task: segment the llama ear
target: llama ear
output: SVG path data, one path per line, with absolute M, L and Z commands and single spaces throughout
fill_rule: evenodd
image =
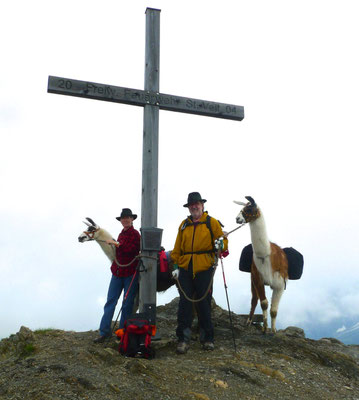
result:
M 256 206 L 255 200 L 250 196 L 245 196 L 245 198 L 249 201 L 252 206 Z
M 82 222 L 89 227 L 92 226 L 92 225 L 85 221 Z
M 246 206 L 246 203 L 234 200 L 233 202 L 237 204 L 242 206 Z
M 96 226 L 96 224 L 91 218 L 87 217 L 86 216 L 86 220 L 89 221 L 92 226 Z

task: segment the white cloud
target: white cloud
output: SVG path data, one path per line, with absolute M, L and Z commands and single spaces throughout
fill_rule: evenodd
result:
M 292 3 L 279 0 L 269 3 L 225 0 L 225 8 L 212 1 L 182 2 L 180 6 L 159 0 L 153 6 L 161 9 L 161 92 L 243 105 L 246 116 L 242 123 L 160 111 L 159 200 L 158 222 L 164 230 L 163 243 L 166 249 L 172 249 L 179 223 L 187 213 L 183 206 L 188 192 L 198 189 L 207 200 L 208 211 L 223 222 L 227 230 L 234 229 L 239 207 L 231 202 L 251 194 L 263 209 L 270 238 L 282 246 L 293 246 L 303 253 L 305 260 L 304 273 L 301 281 L 290 281 L 279 308 L 278 324 L 295 324 L 312 319 L 326 321 L 341 315 L 356 316 L 359 303 L 356 267 L 359 215 L 356 211 L 359 195 L 355 184 L 357 177 L 356 137 L 359 126 L 356 116 L 356 95 L 359 89 L 358 61 L 353 52 L 359 34 L 354 2 L 327 1 Z M 145 1 L 122 4 L 111 0 L 100 7 L 96 1 L 36 1 L 30 5 L 25 1 L 5 4 L 0 34 L 7 39 L 3 49 L 0 104 L 0 122 L 3 140 L 0 150 L 0 177 L 1 181 L 0 288 L 1 319 L 0 338 L 26 322 L 33 325 L 97 328 L 102 311 L 98 299 L 106 296 L 110 275 L 108 262 L 96 244 L 77 244 L 77 237 L 83 228 L 82 219 L 88 215 L 116 236 L 120 228 L 115 218 L 123 207 L 130 207 L 141 215 L 142 110 L 131 106 L 48 94 L 46 88 L 48 74 L 142 89 L 144 75 Z M 237 270 L 241 249 L 251 241 L 248 226 L 230 236 L 230 256 L 224 261 L 231 306 L 235 312 L 248 313 L 250 301 L 249 276 Z M 227 308 L 221 273 L 217 271 L 215 282 L 215 298 L 222 307 Z M 32 311 L 27 322 L 19 311 L 25 302 Z M 177 294 L 172 290 L 157 298 L 160 304 Z M 57 317 L 47 309 L 51 305 L 58 311 Z M 34 300 L 47 297 L 47 305 Z
M 337 329 L 336 332 L 336 333 L 340 333 L 346 331 L 346 327 L 343 325 L 342 327 Z

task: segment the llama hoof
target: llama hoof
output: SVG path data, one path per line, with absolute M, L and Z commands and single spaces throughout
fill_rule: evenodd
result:
M 248 318 L 246 322 L 246 326 L 250 326 L 252 324 L 252 320 Z

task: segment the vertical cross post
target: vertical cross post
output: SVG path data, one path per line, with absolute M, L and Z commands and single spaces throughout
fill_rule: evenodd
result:
M 144 106 L 143 151 L 142 180 L 141 219 L 141 229 L 149 231 L 162 231 L 157 228 L 158 191 L 159 109 L 241 121 L 244 117 L 244 108 L 240 106 L 160 93 L 159 88 L 160 33 L 160 9 L 146 8 L 146 40 L 145 63 L 145 81 L 144 90 L 140 90 L 66 78 L 49 76 L 48 85 L 48 92 L 58 94 L 74 96 L 139 106 Z M 157 264 L 156 258 L 158 245 L 152 244 L 142 250 L 144 267 L 140 273 L 140 312 L 146 312 L 150 320 L 155 324 L 156 310 Z
M 159 109 L 158 105 L 152 105 L 149 100 L 144 107 L 143 142 L 142 185 L 141 216 L 141 228 L 157 227 L 158 193 L 158 162 L 159 140 L 158 134 L 159 130 Z M 146 37 L 145 60 L 145 81 L 144 86 L 145 92 L 159 94 L 159 71 L 160 49 L 160 10 L 147 8 L 146 13 Z M 156 298 L 156 286 L 157 264 L 156 260 L 147 257 L 156 257 L 156 251 L 147 251 L 143 250 L 142 254 L 145 256 L 142 260 L 144 265 L 143 271 L 140 274 L 140 290 L 139 294 L 140 304 L 140 312 L 146 312 L 154 324 L 155 322 Z

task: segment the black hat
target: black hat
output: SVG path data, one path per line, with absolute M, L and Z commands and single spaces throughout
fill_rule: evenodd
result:
M 187 204 L 184 204 L 183 207 L 187 207 L 191 204 L 195 203 L 199 201 L 203 203 L 204 203 L 208 200 L 204 199 L 202 199 L 200 193 L 196 192 L 192 192 L 188 194 Z
M 132 214 L 132 213 L 131 209 L 127 208 L 123 208 L 120 216 L 115 218 L 120 221 L 122 219 L 120 218 L 127 217 L 132 217 L 134 221 L 137 217 L 137 215 L 136 214 Z

